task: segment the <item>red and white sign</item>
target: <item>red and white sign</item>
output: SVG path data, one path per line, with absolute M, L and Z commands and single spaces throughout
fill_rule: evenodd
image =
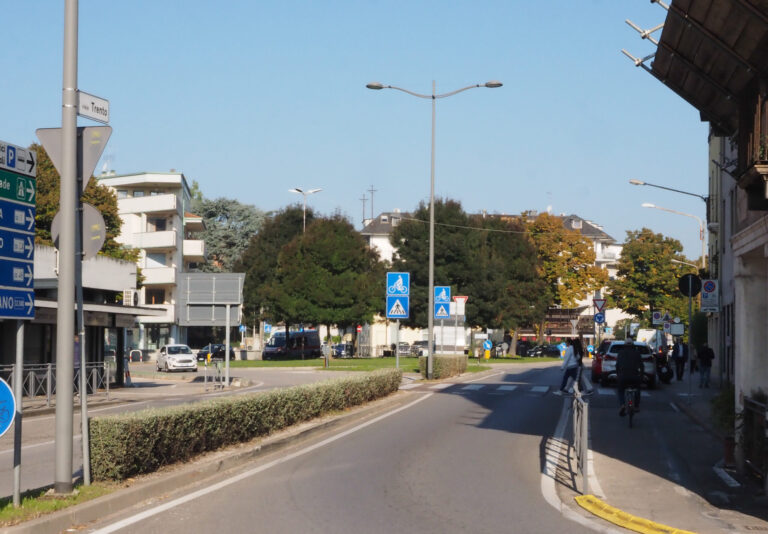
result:
M 461 296 L 457 295 L 452 297 L 455 303 L 456 307 L 455 315 L 465 315 L 465 304 L 468 300 L 468 296 Z
M 596 298 L 592 300 L 597 312 L 600 313 L 603 311 L 606 303 L 606 299 L 598 299 Z
M 356 329 L 358 333 L 362 332 L 362 327 L 361 325 L 357 325 Z

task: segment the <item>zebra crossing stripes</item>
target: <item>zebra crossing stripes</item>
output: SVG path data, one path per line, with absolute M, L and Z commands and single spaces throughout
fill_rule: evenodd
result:
M 599 395 L 609 395 L 616 396 L 618 391 L 614 388 L 597 388 L 597 391 Z M 650 395 L 647 391 L 641 390 L 641 397 L 650 397 Z
M 503 391 L 512 391 L 516 389 L 518 387 L 515 385 L 503 385 L 498 387 L 498 390 Z
M 409 384 L 401 385 L 399 389 L 403 390 L 407 390 L 416 388 L 421 386 L 421 384 L 417 383 L 411 383 Z
M 471 384 L 463 387 L 462 390 L 479 390 L 484 388 L 484 385 L 480 384 Z

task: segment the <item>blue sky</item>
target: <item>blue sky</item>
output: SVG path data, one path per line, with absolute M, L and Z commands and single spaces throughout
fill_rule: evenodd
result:
M 696 110 L 621 54 L 622 47 L 641 57 L 654 48 L 623 22 L 628 18 L 646 29 L 664 21 L 666 11 L 644 0 L 369 1 L 133 0 L 129 2 L 80 0 L 79 89 L 109 100 L 113 133 L 97 171 L 106 166 L 119 174 L 176 169 L 198 182 L 206 198 L 229 197 L 272 211 L 301 200 L 288 188 L 324 188 L 308 202 L 323 215 L 341 211 L 360 228 L 365 194 L 367 218 L 373 186 L 373 211 L 410 210 L 429 195 L 431 103 L 394 90 L 370 91 L 364 85 L 373 80 L 428 94 L 435 79 L 438 93 L 494 79 L 504 82 L 502 89 L 474 89 L 437 102 L 436 195 L 460 200 L 468 212 L 513 213 L 529 210 L 575 213 L 600 225 L 621 243 L 628 231 L 646 226 L 682 241 L 689 258 L 700 257 L 697 223 L 693 219 L 639 206 L 643 201 L 704 217 L 704 204 L 695 198 L 627 183 L 631 177 L 705 195 L 707 184 L 707 127 Z M 2 47 L 6 51 L 0 93 L 4 103 L 0 139 L 25 146 L 35 141 L 35 128 L 60 126 L 64 0 L 3 1 Z M 80 125 L 95 124 L 81 117 Z

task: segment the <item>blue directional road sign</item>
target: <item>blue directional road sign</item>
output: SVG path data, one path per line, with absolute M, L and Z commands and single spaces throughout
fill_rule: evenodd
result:
M 403 296 L 387 296 L 386 301 L 386 317 L 392 319 L 404 319 L 409 317 L 409 295 Z
M 29 319 L 34 318 L 34 293 L 30 291 L 7 289 L 0 289 L 0 318 L 6 318 Z
M 34 235 L 29 235 L 21 234 L 17 232 L 0 229 L 0 257 L 7 258 L 27 260 L 33 260 L 34 246 Z
M 451 290 L 450 286 L 434 286 L 434 303 L 450 303 L 451 299 Z
M 11 389 L 7 383 L 0 377 L 0 438 L 12 425 L 16 410 L 16 403 Z
M 409 295 L 410 279 L 410 273 L 404 272 L 387 272 L 386 278 L 387 296 L 396 295 L 394 296 L 405 295 Z
M 0 227 L 19 231 L 34 232 L 35 228 L 35 208 L 32 206 L 28 206 L 0 199 Z
M 33 289 L 33 263 L 20 261 L 6 260 L 0 260 L 0 286 L 16 287 Z
M 605 321 L 605 315 L 602 313 L 596 313 L 594 316 L 594 322 L 598 324 L 603 324 Z

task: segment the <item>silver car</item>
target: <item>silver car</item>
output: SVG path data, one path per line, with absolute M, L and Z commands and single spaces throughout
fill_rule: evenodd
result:
M 188 370 L 196 373 L 198 369 L 195 355 L 187 345 L 181 344 L 169 344 L 162 347 L 157 358 L 156 365 L 158 371 Z
M 610 380 L 616 380 L 616 360 L 619 352 L 626 342 L 622 340 L 607 342 L 609 341 L 605 341 L 598 351 L 593 362 L 592 369 L 592 379 L 598 383 L 603 384 Z M 647 385 L 649 389 L 653 389 L 657 386 L 656 373 L 656 365 L 652 350 L 647 343 L 639 342 L 634 342 L 636 349 L 640 352 L 644 370 L 643 382 Z

